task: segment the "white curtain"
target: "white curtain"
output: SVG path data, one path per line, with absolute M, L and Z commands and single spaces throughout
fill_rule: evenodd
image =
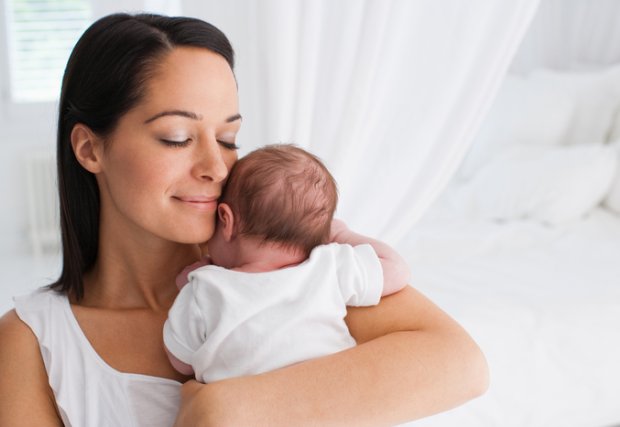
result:
M 307 148 L 325 160 L 337 179 L 340 191 L 340 203 L 337 215 L 347 221 L 353 229 L 396 243 L 407 232 L 446 185 L 465 153 L 502 79 L 536 9 L 538 0 L 493 1 L 489 0 L 430 0 L 418 1 L 396 0 L 241 0 L 217 1 L 182 0 L 183 13 L 202 18 L 216 25 L 229 35 L 237 52 L 241 108 L 244 120 L 240 142 L 246 150 L 269 143 L 292 142 Z
M 600 67 L 620 62 L 620 0 L 543 0 L 518 51 L 510 68 L 510 72 L 524 74 L 536 68 L 573 69 Z

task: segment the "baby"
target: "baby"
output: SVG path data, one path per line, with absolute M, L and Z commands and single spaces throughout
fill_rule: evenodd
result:
M 356 345 L 345 324 L 346 306 L 367 306 L 377 304 L 381 296 L 393 293 L 403 288 L 409 279 L 409 268 L 402 258 L 385 243 L 351 232 L 342 221 L 332 220 L 337 203 L 337 189 L 333 177 L 317 157 L 293 145 L 273 145 L 256 150 L 239 160 L 232 169 L 218 206 L 216 230 L 207 245 L 210 257 L 185 269 L 176 281 L 182 288 L 171 309 L 164 327 L 164 342 L 172 365 L 181 373 L 194 375 L 197 380 L 206 383 L 237 376 L 257 374 L 302 361 L 344 350 Z

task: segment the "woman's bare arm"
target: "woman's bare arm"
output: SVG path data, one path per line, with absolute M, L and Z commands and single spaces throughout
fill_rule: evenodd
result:
M 405 287 L 402 291 L 384 298 L 378 306 L 350 309 L 347 321 L 352 334 L 360 345 L 340 353 L 301 363 L 264 374 L 227 380 L 207 385 L 190 382 L 183 387 L 183 398 L 177 426 L 191 426 L 199 419 L 202 425 L 313 426 L 388 426 L 420 418 L 452 408 L 484 393 L 488 385 L 488 372 L 485 359 L 477 345 L 459 325 L 425 297 L 410 287 Z
M 28 326 L 20 320 L 13 309 L 0 318 L 0 425 L 4 427 L 19 426 L 39 426 L 43 427 L 63 425 L 57 413 L 53 394 L 49 386 L 47 375 L 36 338 Z

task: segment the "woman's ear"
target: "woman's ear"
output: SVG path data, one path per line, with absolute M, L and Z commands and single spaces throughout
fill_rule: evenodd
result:
M 232 240 L 234 236 L 234 216 L 232 210 L 228 204 L 224 203 L 220 203 L 218 206 L 218 219 L 223 235 L 224 239 L 228 242 Z
M 70 138 L 74 154 L 77 160 L 85 169 L 94 174 L 101 172 L 101 166 L 103 147 L 103 143 L 101 139 L 91 131 L 89 127 L 78 122 L 72 129 Z

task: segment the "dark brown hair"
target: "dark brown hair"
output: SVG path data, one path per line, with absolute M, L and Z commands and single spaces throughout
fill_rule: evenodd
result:
M 77 161 L 73 152 L 70 137 L 73 127 L 78 123 L 84 124 L 98 135 L 104 137 L 112 133 L 121 117 L 140 102 L 145 93 L 145 85 L 155 69 L 159 60 L 177 46 L 191 46 L 204 48 L 224 56 L 232 70 L 234 65 L 234 52 L 226 36 L 214 26 L 198 19 L 183 17 L 168 17 L 150 14 L 112 14 L 104 17 L 93 23 L 80 38 L 70 55 L 63 79 L 59 107 L 57 143 L 57 159 L 63 263 L 61 275 L 50 287 L 56 290 L 73 294 L 79 301 L 83 296 L 83 274 L 93 267 L 98 253 L 100 204 L 98 187 L 94 175 L 83 168 Z
M 307 256 L 315 246 L 328 242 L 332 221 L 338 199 L 337 187 L 334 179 L 328 170 L 318 157 L 298 147 L 289 144 L 267 145 L 242 157 L 232 168 L 220 200 L 230 205 L 236 219 L 235 233 L 259 237 L 266 242 L 276 242 L 288 247 L 302 249 Z

